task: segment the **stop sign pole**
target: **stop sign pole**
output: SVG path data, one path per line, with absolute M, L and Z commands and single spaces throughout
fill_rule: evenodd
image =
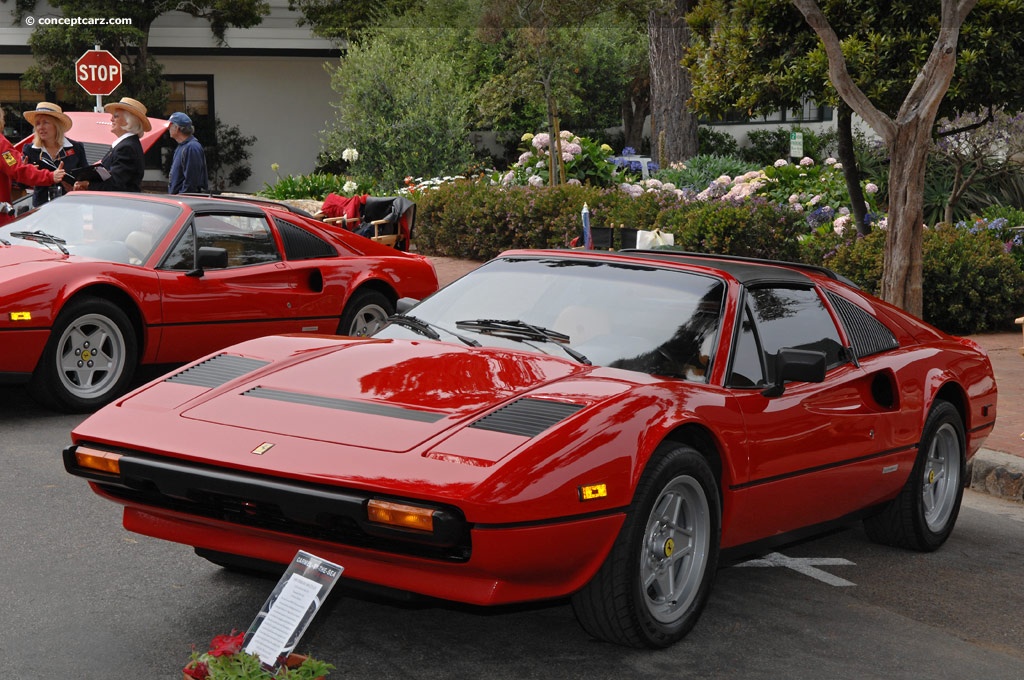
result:
M 122 66 L 119 60 L 109 52 L 96 45 L 95 49 L 87 51 L 76 61 L 75 67 L 76 82 L 88 93 L 96 96 L 95 112 L 103 112 L 102 97 L 111 94 L 122 82 Z

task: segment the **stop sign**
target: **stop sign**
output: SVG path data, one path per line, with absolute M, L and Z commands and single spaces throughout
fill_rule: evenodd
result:
M 112 93 L 122 82 L 122 66 L 119 60 L 106 50 L 94 49 L 86 51 L 76 62 L 75 67 L 76 82 L 90 95 L 104 96 Z

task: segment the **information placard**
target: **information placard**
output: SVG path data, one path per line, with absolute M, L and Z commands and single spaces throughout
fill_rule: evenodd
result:
M 277 670 L 293 650 L 343 571 L 343 567 L 303 551 L 299 551 L 277 584 L 246 633 L 243 646 L 245 652 L 257 655 L 265 668 Z

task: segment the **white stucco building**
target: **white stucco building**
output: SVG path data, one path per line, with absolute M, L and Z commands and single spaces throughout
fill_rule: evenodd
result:
M 242 134 L 258 138 L 251 150 L 252 177 L 238 189 L 254 192 L 277 179 L 270 165 L 278 163 L 280 175 L 311 173 L 321 147 L 320 136 L 333 114 L 331 102 L 334 97 L 325 63 L 337 63 L 341 53 L 331 42 L 313 37 L 308 28 L 297 26 L 298 13 L 288 10 L 288 0 L 269 0 L 270 13 L 259 26 L 251 29 L 227 29 L 225 45 L 218 45 L 206 21 L 181 12 L 171 12 L 160 17 L 150 31 L 149 53 L 160 62 L 173 91 L 167 112 L 149 112 L 155 117 L 186 109 L 213 114 L 227 125 L 237 126 Z M 0 101 L 8 115 L 8 123 L 21 112 L 34 107 L 40 94 L 24 91 L 20 84 L 20 75 L 33 63 L 27 42 L 32 30 L 47 18 L 61 16 L 47 4 L 40 1 L 30 17 L 13 27 L 14 2 L 0 5 Z M 103 101 L 107 102 L 134 95 L 121 86 Z M 159 181 L 165 178 L 158 168 L 148 169 L 146 181 Z

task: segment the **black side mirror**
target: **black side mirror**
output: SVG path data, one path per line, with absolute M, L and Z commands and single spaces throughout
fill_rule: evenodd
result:
M 205 269 L 223 269 L 228 267 L 228 253 L 225 248 L 208 246 L 203 246 L 199 248 L 197 262 L 197 268 L 186 273 L 186 276 L 193 277 L 203 277 Z
M 784 392 L 784 383 L 788 381 L 813 382 L 817 383 L 824 382 L 826 371 L 826 354 L 821 351 L 783 348 L 774 357 L 774 370 L 775 382 L 760 394 L 769 398 L 781 396 Z

